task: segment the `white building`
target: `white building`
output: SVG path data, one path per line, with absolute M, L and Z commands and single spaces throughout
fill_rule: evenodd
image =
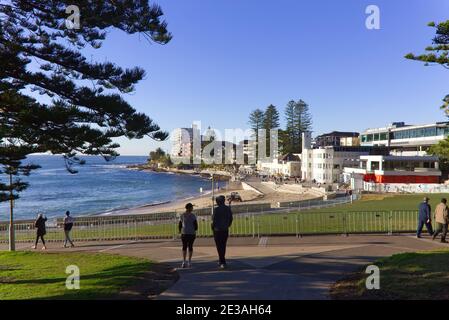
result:
M 184 157 L 191 157 L 192 153 L 192 149 L 193 129 L 191 128 L 177 128 L 172 132 L 171 139 L 172 148 L 171 149 L 171 158 Z
M 257 164 L 257 168 L 259 173 L 267 175 L 287 177 L 301 177 L 301 164 L 300 155 L 293 154 L 289 154 L 279 158 L 273 159 L 273 162 L 263 162 L 259 161 Z
M 311 145 L 311 133 L 309 132 L 303 134 L 303 139 L 301 163 L 301 176 L 303 180 L 329 184 L 341 182 L 342 175 L 344 167 L 359 167 L 359 159 L 361 155 L 370 155 L 370 148 L 362 147 L 334 146 L 313 149 Z
M 384 127 L 365 130 L 361 135 L 361 146 L 386 146 L 393 149 L 416 150 L 424 150 L 430 146 L 435 144 L 444 139 L 449 135 L 449 122 L 441 122 L 423 125 L 407 125 L 403 122 L 396 122 Z
M 379 184 L 386 185 L 393 185 L 402 184 L 406 185 L 415 184 L 419 184 L 423 185 L 430 184 L 438 184 L 442 173 L 439 169 L 438 157 L 428 156 L 393 156 L 369 155 L 360 157 L 360 163 L 358 168 L 344 168 L 343 178 L 345 182 L 351 184 L 351 188 L 359 190 L 371 190 L 371 185 L 375 185 Z
M 198 147 L 200 148 L 201 138 L 200 131 L 194 123 L 191 128 L 178 128 L 173 131 L 170 137 L 171 143 L 171 150 L 170 155 L 172 159 L 181 159 L 190 163 L 192 157 L 195 152 L 193 148 L 194 148 L 193 139 L 199 139 Z

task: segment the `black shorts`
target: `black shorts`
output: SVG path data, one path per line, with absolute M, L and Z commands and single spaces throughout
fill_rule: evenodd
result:
M 193 250 L 193 244 L 195 240 L 196 236 L 193 234 L 182 234 L 181 237 L 183 247 L 183 251 L 187 251 L 187 247 L 191 253 Z

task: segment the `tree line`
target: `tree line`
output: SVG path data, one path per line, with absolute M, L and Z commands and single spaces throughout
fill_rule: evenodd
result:
M 258 143 L 258 133 L 260 129 L 266 129 L 267 149 L 269 148 L 270 130 L 278 130 L 279 148 L 279 152 L 282 154 L 295 153 L 302 153 L 302 133 L 308 131 L 312 131 L 312 116 L 309 110 L 309 105 L 301 99 L 297 101 L 292 100 L 287 103 L 284 111 L 285 127 L 281 129 L 280 118 L 280 113 L 277 108 L 277 107 L 271 104 L 264 110 L 257 108 L 250 113 L 248 123 L 254 135 L 253 139 Z

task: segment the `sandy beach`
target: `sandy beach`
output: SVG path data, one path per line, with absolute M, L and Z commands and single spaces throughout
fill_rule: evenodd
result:
M 261 194 L 251 190 L 243 190 L 243 188 L 232 188 L 225 190 L 219 190 L 215 191 L 215 196 L 223 195 L 228 196 L 232 192 L 238 192 L 243 201 L 241 202 L 235 202 L 234 205 L 245 204 L 256 204 L 269 203 L 273 206 L 278 202 L 283 202 L 305 200 L 316 198 L 318 196 L 307 193 L 299 193 L 297 194 L 265 189 L 263 194 Z M 143 206 L 139 207 L 113 211 L 100 214 L 98 215 L 105 216 L 129 215 L 170 212 L 179 212 L 184 210 L 185 204 L 190 202 L 194 205 L 194 209 L 198 209 L 211 207 L 212 203 L 212 193 L 210 192 L 201 196 L 188 198 L 160 204 Z

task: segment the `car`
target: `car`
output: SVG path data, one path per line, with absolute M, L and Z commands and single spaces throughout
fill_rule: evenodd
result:
M 233 192 L 227 197 L 227 201 L 230 202 L 230 201 L 235 202 L 241 202 L 243 201 L 241 197 L 238 192 Z

